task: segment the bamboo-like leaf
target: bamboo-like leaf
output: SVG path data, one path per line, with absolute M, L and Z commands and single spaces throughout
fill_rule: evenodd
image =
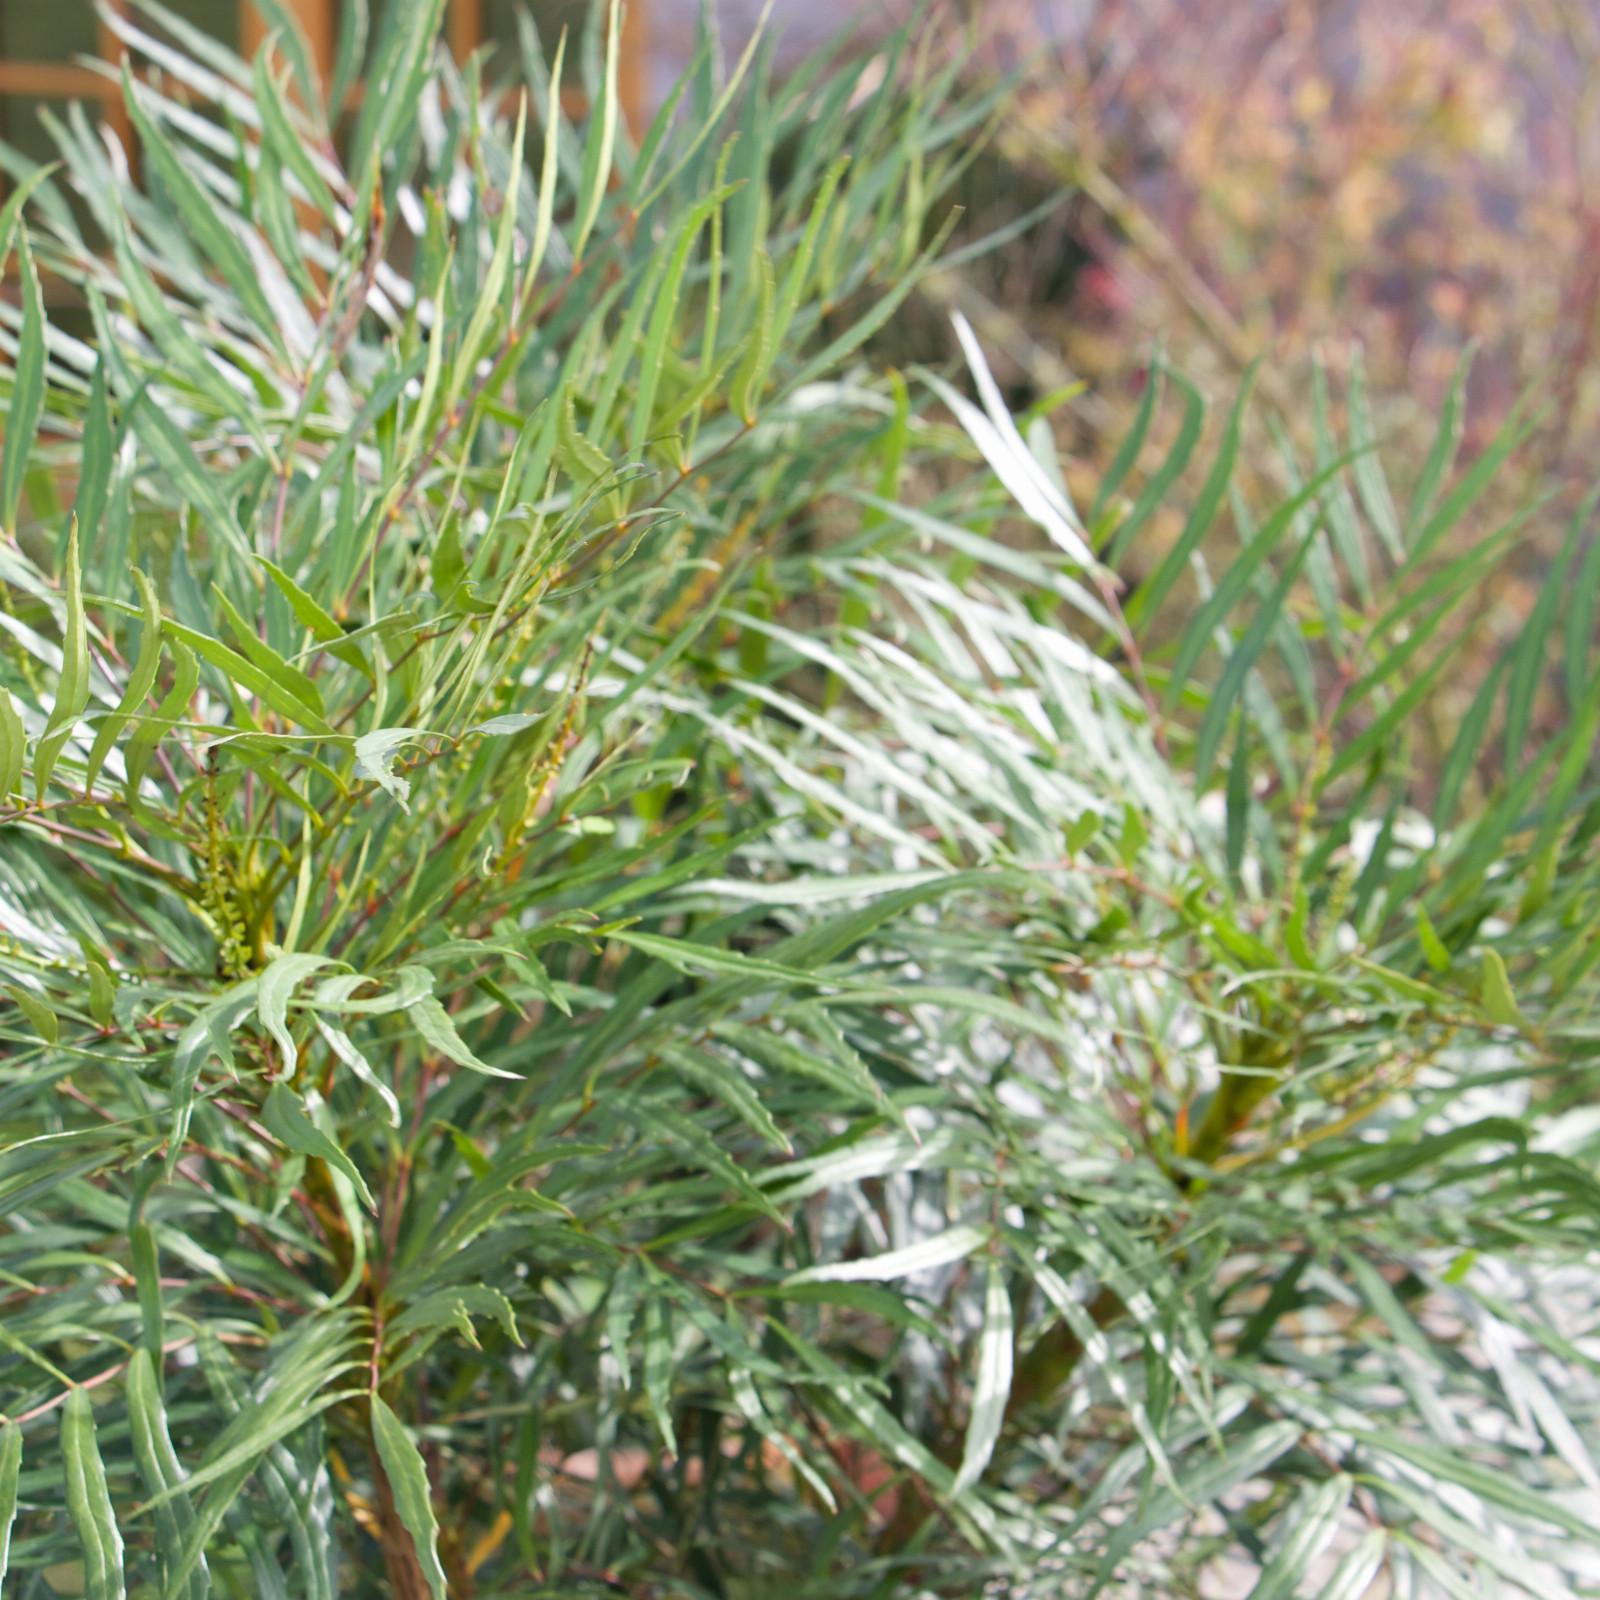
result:
M 459 1065 L 486 1076 L 520 1082 L 519 1074 L 493 1067 L 478 1058 L 461 1037 L 450 1015 L 433 995 L 429 994 L 416 1001 L 407 1011 L 419 1034 L 430 1049 Z
M 1433 814 L 1436 825 L 1442 826 L 1452 819 L 1462 790 L 1477 760 L 1504 674 L 1511 657 L 1502 655 L 1496 662 L 1476 693 L 1460 725 L 1440 776 Z
M 0 1583 L 3 1583 L 9 1564 L 10 1543 L 18 1506 L 19 1479 L 22 1456 L 22 1430 L 14 1421 L 8 1420 L 0 1425 Z
M 1227 722 L 1233 703 L 1243 691 L 1247 677 L 1268 643 L 1286 600 L 1313 543 L 1312 536 L 1302 540 L 1284 567 L 1277 583 L 1260 604 L 1248 630 L 1230 654 L 1218 685 L 1212 694 L 1196 743 L 1195 766 L 1197 785 L 1205 782 L 1226 732 Z
M 693 209 L 680 227 L 662 285 L 657 293 L 647 338 L 641 357 L 639 377 L 629 435 L 629 451 L 636 454 L 642 449 L 653 414 L 657 389 L 668 342 L 678 311 L 682 284 L 689 258 L 704 224 L 732 191 L 726 187 L 715 191 Z
M 131 1358 L 126 1384 L 129 1422 L 136 1463 L 148 1493 L 157 1499 L 153 1507 L 157 1545 L 166 1575 L 175 1572 L 183 1561 L 185 1544 L 194 1526 L 194 1511 L 187 1494 L 181 1490 L 186 1476 L 173 1448 L 150 1352 L 141 1346 Z M 205 1600 L 211 1583 L 204 1555 L 199 1556 L 188 1574 L 186 1600 Z
M 13 375 L 11 396 L 5 422 L 3 452 L 0 456 L 0 526 L 14 538 L 20 497 L 43 411 L 45 391 L 45 319 L 41 291 L 26 228 L 21 227 L 19 248 L 23 309 L 23 323 Z
M 67 1505 L 77 1536 L 84 1564 L 84 1592 L 87 1600 L 124 1600 L 123 1543 L 108 1489 L 106 1475 L 98 1444 L 92 1404 L 86 1389 L 74 1384 L 62 1409 L 61 1448 Z
M 587 244 L 599 215 L 602 200 L 612 172 L 618 114 L 618 78 L 621 38 L 620 0 L 608 0 L 605 67 L 597 105 L 593 108 L 578 198 L 578 207 L 572 241 L 572 254 L 575 263 L 581 262 Z
M 89 697 L 89 671 L 86 622 L 83 600 L 78 531 L 75 518 L 70 527 L 63 572 L 63 595 L 66 615 L 63 635 L 62 664 L 53 707 L 34 753 L 35 796 L 42 802 L 60 752 L 86 708 Z
M 679 1453 L 672 1420 L 671 1389 L 674 1350 L 669 1313 L 665 1298 L 653 1293 L 645 1301 L 644 1388 L 649 1405 L 667 1452 L 674 1457 Z
M 320 1016 L 313 1016 L 318 1031 L 337 1059 L 352 1070 L 358 1078 L 376 1092 L 385 1105 L 390 1125 L 396 1128 L 400 1127 L 400 1106 L 394 1093 L 382 1080 L 363 1054 L 354 1044 L 346 1033 Z
M 308 1113 L 303 1100 L 281 1081 L 273 1084 L 261 1112 L 262 1125 L 287 1148 L 300 1154 L 323 1160 L 346 1177 L 369 1209 L 376 1210 L 376 1204 L 359 1170 L 345 1151 L 317 1126 Z
M 12 796 L 20 794 L 26 750 L 26 732 L 9 690 L 0 687 L 0 803 L 10 801 Z
M 123 100 L 140 141 L 141 149 L 183 217 L 184 226 L 221 273 L 241 304 L 262 331 L 275 337 L 278 323 L 243 244 L 231 230 L 214 200 L 207 197 L 145 108 L 143 96 L 124 63 L 122 79 Z
M 1143 391 L 1134 422 L 1119 444 L 1116 452 L 1104 473 L 1089 513 L 1089 522 L 1092 527 L 1098 525 L 1103 511 L 1120 488 L 1142 453 L 1163 390 L 1166 371 L 1163 353 L 1158 346 L 1145 371 Z
M 342 0 L 335 68 L 328 95 L 329 121 L 336 121 L 345 104 L 346 98 L 365 61 L 369 21 L 369 0 Z
M 1337 1474 L 1319 1486 L 1308 1486 L 1302 1493 L 1295 1511 L 1295 1524 L 1272 1560 L 1264 1569 L 1250 1593 L 1249 1600 L 1288 1600 L 1337 1532 L 1340 1519 L 1351 1497 L 1354 1481 L 1346 1474 Z
M 292 722 L 316 732 L 332 736 L 335 732 L 320 712 L 306 705 L 295 693 L 296 680 L 259 664 L 234 651 L 220 641 L 169 619 L 164 625 L 166 632 L 217 668 L 243 689 L 260 697 L 265 704 Z
M 1520 634 L 1512 659 L 1510 680 L 1508 684 L 1505 729 L 1505 769 L 1512 774 L 1520 767 L 1537 689 L 1544 676 L 1547 643 L 1562 600 L 1571 585 L 1571 570 L 1579 538 L 1600 491 L 1595 490 L 1572 518 L 1562 550 L 1554 562 Z
M 785 1287 L 816 1282 L 883 1282 L 935 1269 L 964 1259 L 987 1242 L 989 1235 L 985 1229 L 961 1224 L 917 1243 L 873 1257 L 807 1268 L 784 1279 Z
M 287 103 L 280 86 L 271 73 L 267 47 L 265 43 L 256 56 L 254 66 L 255 103 L 261 114 L 263 133 L 281 163 L 292 171 L 301 182 L 312 202 L 325 217 L 333 220 L 337 210 L 333 195 L 299 135 L 295 132 Z
M 88 757 L 83 785 L 86 794 L 91 792 L 108 753 L 125 727 L 139 714 L 154 683 L 159 665 L 162 619 L 159 601 L 152 584 L 143 572 L 134 568 L 133 575 L 143 603 L 143 614 L 139 653 L 129 674 L 126 689 L 116 708 L 100 725 Z
M 380 1395 L 371 1396 L 373 1438 L 402 1523 L 412 1539 L 417 1561 L 434 1600 L 446 1600 L 446 1578 L 437 1553 L 438 1525 L 433 1508 L 426 1468 L 419 1452 L 396 1415 Z
M 107 391 L 107 358 L 103 357 L 96 362 L 83 427 L 78 485 L 73 511 L 83 540 L 93 548 L 98 548 L 99 531 L 111 478 L 114 446 Z
M 4 991 L 21 1010 L 35 1033 L 48 1044 L 56 1044 L 59 1039 L 59 1022 L 55 1012 L 45 1000 L 16 985 L 4 985 Z
M 468 378 L 477 366 L 493 318 L 498 314 L 511 270 L 525 138 L 527 106 L 525 96 L 519 103 L 517 120 L 512 139 L 512 157 L 494 250 L 484 283 L 479 292 L 472 317 L 462 338 L 446 394 L 445 407 L 447 414 L 453 414 Z
M 198 686 L 198 665 L 194 653 L 181 640 L 173 642 L 174 679 L 154 716 L 141 719 L 126 748 L 124 756 L 126 776 L 124 794 L 130 806 L 137 808 L 139 787 L 160 740 L 173 724 L 187 717 L 192 699 Z
M 1363 509 L 1396 566 L 1404 563 L 1405 549 L 1397 512 L 1376 449 L 1377 442 L 1367 397 L 1364 359 L 1360 344 L 1352 346 L 1347 403 L 1350 444 L 1354 453 L 1352 473 Z
M 257 985 L 257 1010 L 262 1024 L 277 1043 L 280 1054 L 280 1076 L 293 1076 L 298 1063 L 298 1052 L 287 1024 L 287 1006 L 294 989 L 312 973 L 330 964 L 331 958 L 307 953 L 278 955 L 260 974 Z
M 770 256 L 763 250 L 758 253 L 759 297 L 754 326 L 745 353 L 730 383 L 730 405 L 734 412 L 747 426 L 754 423 L 759 407 L 762 386 L 772 358 L 776 288 L 776 278 Z
M 1514 407 L 1489 445 L 1426 521 L 1418 528 L 1414 518 L 1408 526 L 1408 564 L 1415 566 L 1455 526 L 1498 474 L 1506 460 L 1532 433 L 1541 419 L 1542 413 L 1530 413 L 1526 399 Z M 1413 508 L 1423 503 L 1423 481 Z
M 1184 396 L 1184 414 L 1177 435 L 1169 452 L 1126 517 L 1117 528 L 1106 556 L 1107 563 L 1114 568 L 1126 553 L 1136 536 L 1167 498 L 1172 488 L 1187 467 L 1205 424 L 1205 402 L 1198 389 L 1178 372 L 1170 375 Z
M 547 251 L 553 223 L 561 139 L 559 98 L 546 93 L 543 106 L 545 124 L 544 143 L 534 232 L 517 300 L 514 320 L 520 321 L 521 308 L 530 298 Z M 567 30 L 563 28 L 559 37 L 555 57 L 550 70 L 550 78 L 557 86 L 561 82 L 567 39 Z M 539 93 L 534 85 L 536 100 Z
M 1435 437 L 1416 484 L 1406 520 L 1403 542 L 1409 557 L 1418 543 L 1424 521 L 1437 499 L 1444 480 L 1457 451 L 1464 425 L 1463 394 L 1476 348 L 1469 347 L 1459 360 L 1441 411 Z
M 1011 1388 L 1013 1360 L 1012 1308 L 1008 1286 L 998 1261 L 991 1259 L 988 1267 L 984 1321 L 979 1343 L 978 1362 L 961 1464 L 951 1492 L 958 1496 L 977 1482 L 988 1465 L 998 1440 Z
M 1387 1531 L 1382 1528 L 1372 1528 L 1367 1531 L 1356 1545 L 1346 1554 L 1319 1593 L 1318 1600 L 1361 1600 L 1368 1592 L 1384 1560 L 1388 1544 Z
M 1202 653 L 1212 644 L 1214 632 L 1241 599 L 1264 560 L 1291 529 L 1297 516 L 1347 462 L 1341 460 L 1318 474 L 1298 492 L 1275 510 L 1228 570 L 1222 582 L 1185 629 L 1171 672 L 1166 700 L 1168 710 L 1174 707 Z
M 787 1154 L 793 1154 L 793 1148 L 762 1103 L 758 1091 L 735 1066 L 722 1060 L 708 1051 L 669 1045 L 662 1050 L 663 1058 L 677 1074 L 722 1102 L 768 1143 Z
M 1527 1031 L 1528 1025 L 1518 1005 L 1511 987 L 1504 960 L 1497 950 L 1485 946 L 1482 957 L 1481 1001 L 1493 1021 L 1502 1026 Z

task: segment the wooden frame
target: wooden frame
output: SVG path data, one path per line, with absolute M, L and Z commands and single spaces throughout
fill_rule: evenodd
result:
M 126 147 L 131 147 L 131 131 L 116 83 L 86 67 L 70 62 L 0 59 L 0 95 L 97 100 Z M 642 137 L 648 112 L 648 60 L 650 48 L 648 0 L 631 0 L 624 10 L 619 89 L 624 116 L 636 137 Z M 326 80 L 333 71 L 337 38 L 338 0 L 285 0 L 305 31 L 319 72 Z M 456 59 L 463 59 L 484 40 L 484 0 L 449 0 L 444 33 Z M 239 0 L 240 50 L 248 59 L 270 31 L 260 12 L 247 0 Z M 116 61 L 121 51 L 114 34 L 102 23 L 99 28 L 99 50 L 104 59 Z M 113 11 L 126 14 L 129 0 L 110 0 Z

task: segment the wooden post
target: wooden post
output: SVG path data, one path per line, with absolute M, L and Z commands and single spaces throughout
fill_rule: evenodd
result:
M 336 56 L 337 16 L 336 0 L 287 0 L 288 9 L 295 15 L 307 37 L 315 67 L 325 86 L 331 79 Z M 269 31 L 267 23 L 255 6 L 241 1 L 239 13 L 239 34 L 240 54 L 248 60 L 252 59 Z
M 102 113 L 111 126 L 128 157 L 131 167 L 137 172 L 137 155 L 130 116 L 124 103 L 119 83 L 103 81 L 98 88 Z M 102 19 L 98 24 L 98 49 L 102 58 L 113 63 L 119 62 L 123 51 L 122 43 Z M 127 15 L 128 0 L 109 0 L 109 9 L 119 17 Z
M 482 0 L 450 0 L 446 25 L 448 44 L 453 56 L 458 63 L 463 62 L 483 41 L 483 25 Z
M 625 0 L 622 12 L 622 36 L 619 54 L 619 98 L 629 131 L 636 144 L 643 139 L 649 124 L 649 70 L 651 43 L 649 0 Z

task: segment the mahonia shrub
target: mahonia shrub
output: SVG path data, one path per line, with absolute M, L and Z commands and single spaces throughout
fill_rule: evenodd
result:
M 1270 504 L 1237 488 L 1254 415 L 1241 393 L 1213 432 L 1191 385 L 1181 454 L 1147 461 L 1148 406 L 1083 515 L 1069 496 L 1045 398 L 1015 417 L 959 318 L 960 367 L 878 370 L 878 335 L 925 280 L 997 240 L 950 245 L 949 197 L 1005 103 L 968 92 L 922 16 L 867 61 L 838 56 L 775 82 L 763 42 L 725 65 L 709 18 L 694 62 L 637 149 L 617 113 L 617 6 L 550 52 L 525 17 L 515 83 L 451 62 L 437 41 L 442 1 L 348 11 L 333 82 L 320 83 L 290 14 L 251 64 L 144 0 L 115 29 L 139 163 L 76 110 L 54 123 L 60 166 L 15 170 L 0 245 L 19 270 L 0 468 L 0 631 L 0 1570 L 17 1596 L 568 1596 L 1257 1595 L 1576 1593 L 1596 1572 L 1593 977 L 1597 947 L 1595 555 L 1583 506 L 1532 618 L 1477 689 L 1442 768 L 1412 758 L 1414 719 L 1468 658 L 1455 618 L 1517 535 L 1476 525 L 1481 496 L 1528 426 L 1524 412 L 1458 472 L 1459 387 L 1401 513 L 1360 387 L 1309 396 L 1317 459 L 1281 458 Z M 46 319 L 41 273 L 82 295 L 92 344 Z M 577 55 L 588 108 L 574 125 L 552 88 Z

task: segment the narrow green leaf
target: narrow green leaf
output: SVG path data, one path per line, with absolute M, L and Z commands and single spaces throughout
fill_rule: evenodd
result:
M 543 153 L 534 233 L 517 302 L 518 314 L 531 295 L 546 254 L 552 227 L 558 175 L 558 160 L 562 133 L 559 94 L 546 93 L 542 105 L 545 124 Z M 562 28 L 550 74 L 553 83 L 560 85 L 567 40 L 567 28 Z M 533 85 L 536 101 L 539 97 L 537 85 Z
M 273 1084 L 261 1113 L 262 1126 L 287 1148 L 300 1154 L 320 1159 L 345 1175 L 369 1210 L 376 1210 L 375 1202 L 359 1170 L 346 1152 L 312 1121 L 300 1096 L 280 1081 Z
M 1153 614 L 1184 570 L 1213 524 L 1231 482 L 1241 440 L 1244 416 L 1259 364 L 1254 362 L 1247 370 L 1232 407 L 1216 457 L 1176 544 L 1163 560 L 1151 579 L 1134 594 L 1126 608 L 1130 625 L 1135 626 Z
M 1200 657 L 1213 642 L 1215 631 L 1243 596 L 1261 564 L 1293 526 L 1299 512 L 1314 501 L 1334 475 L 1348 463 L 1343 458 L 1312 478 L 1300 491 L 1278 506 L 1228 569 L 1211 598 L 1196 613 L 1183 635 L 1170 677 L 1165 706 L 1169 712 L 1176 706 Z
M 1560 604 L 1570 586 L 1569 575 L 1579 539 L 1600 489 L 1595 489 L 1571 520 L 1562 550 L 1553 563 L 1528 618 L 1521 629 L 1512 658 L 1511 675 L 1507 691 L 1505 733 L 1505 771 L 1512 775 L 1520 768 L 1537 691 L 1545 677 L 1546 647 Z
M 1162 352 L 1159 344 L 1146 370 L 1143 393 L 1133 424 L 1121 442 L 1102 480 L 1087 520 L 1092 529 L 1098 524 L 1103 511 L 1138 460 L 1149 432 L 1163 387 L 1166 370 Z
M 475 1055 L 460 1036 L 450 1015 L 431 993 L 411 1005 L 407 1012 L 426 1044 L 435 1052 L 458 1064 L 483 1075 L 521 1082 L 521 1075 L 490 1066 Z
M 1225 839 L 1226 857 L 1230 874 L 1236 878 L 1242 866 L 1249 827 L 1250 807 L 1253 800 L 1247 718 L 1240 716 L 1234 753 L 1229 769 L 1225 798 Z
M 6 1420 L 0 1427 L 0 1585 L 4 1582 L 9 1562 L 10 1541 L 17 1510 L 22 1447 L 21 1429 L 14 1421 Z
M 253 70 L 256 106 L 261 116 L 263 134 L 281 163 L 299 178 L 313 204 L 328 219 L 333 220 L 338 212 L 334 198 L 301 137 L 296 133 L 282 88 L 271 72 L 269 54 L 273 39 L 266 40 L 256 54 Z
M 186 1476 L 174 1450 L 150 1350 L 140 1346 L 131 1358 L 126 1383 L 129 1425 L 136 1462 L 147 1492 L 152 1497 L 157 1547 L 165 1580 L 169 1583 L 184 1561 L 185 1542 L 194 1528 L 194 1511 L 188 1495 L 181 1490 Z M 204 1600 L 210 1588 L 209 1572 L 202 1553 L 189 1570 L 185 1593 L 188 1600 Z
M 603 197 L 611 175 L 618 115 L 618 74 L 620 42 L 620 0 L 609 0 L 604 75 L 597 106 L 593 109 L 586 148 L 572 247 L 574 265 L 580 262 L 599 213 Z
M 433 1507 L 427 1473 L 422 1457 L 392 1409 L 378 1394 L 371 1395 L 372 1434 L 402 1522 L 412 1540 L 416 1556 L 434 1600 L 446 1600 L 447 1591 L 445 1575 L 437 1554 L 438 1526 Z
M 153 168 L 182 217 L 186 230 L 221 273 L 241 304 L 260 329 L 276 341 L 279 324 L 264 293 L 246 249 L 229 227 L 216 200 L 205 193 L 180 159 L 169 140 L 148 113 L 125 60 L 122 73 L 123 99 L 140 141 L 143 157 Z
M 506 185 L 494 251 L 484 283 L 476 291 L 477 298 L 471 319 L 461 341 L 447 391 L 445 405 L 446 415 L 454 415 L 458 401 L 484 352 L 485 340 L 502 305 L 503 293 L 511 271 L 526 129 L 527 104 L 525 95 L 519 98 L 517 119 L 513 136 L 510 171 Z
M 1498 474 L 1504 462 L 1532 433 L 1543 418 L 1543 412 L 1529 414 L 1525 402 L 1518 402 L 1490 444 L 1421 528 L 1408 532 L 1408 564 L 1413 566 L 1422 560 L 1442 537 L 1452 529 Z
M 287 1006 L 294 989 L 310 974 L 331 964 L 331 957 L 303 953 L 282 954 L 273 959 L 258 978 L 257 1008 L 260 1021 L 277 1044 L 280 1056 L 280 1076 L 292 1077 L 298 1068 L 298 1051 L 287 1025 Z
M 63 662 L 52 709 L 35 751 L 34 772 L 36 798 L 42 802 L 59 753 L 85 710 L 89 696 L 89 667 L 77 524 L 74 518 L 70 528 L 63 573 L 63 595 L 66 613 L 62 645 Z
M 783 1287 L 822 1282 L 885 1282 L 962 1260 L 987 1243 L 990 1236 L 987 1228 L 959 1225 L 917 1243 L 875 1256 L 806 1268 L 783 1279 Z
M 668 1306 L 662 1294 L 653 1294 L 647 1299 L 645 1309 L 644 1382 L 647 1400 L 668 1454 L 675 1456 L 679 1453 L 672 1420 L 671 1393 L 674 1347 Z
M 1347 485 L 1341 477 L 1332 486 L 1325 502 L 1326 519 L 1335 547 L 1355 589 L 1357 600 L 1364 609 L 1370 609 L 1373 595 L 1366 551 Z M 1320 468 L 1328 464 L 1338 452 L 1331 419 L 1326 366 L 1319 352 L 1313 361 L 1313 425 L 1316 464 Z M 1352 429 L 1351 444 L 1357 443 Z
M 646 442 L 654 410 L 656 394 L 670 336 L 676 323 L 684 275 L 700 232 L 717 207 L 721 205 L 733 190 L 724 186 L 714 191 L 691 211 L 680 226 L 665 277 L 657 293 L 642 356 L 629 437 L 629 451 L 637 456 Z
M 1388 1533 L 1385 1528 L 1370 1528 L 1342 1560 L 1318 1595 L 1317 1600 L 1362 1600 L 1368 1593 L 1384 1562 L 1388 1546 Z
M 984 1321 L 979 1343 L 978 1363 L 961 1463 L 951 1493 L 958 1496 L 978 1482 L 989 1462 L 1000 1433 L 1011 1388 L 1013 1361 L 1013 1318 L 1009 1289 L 999 1262 L 992 1258 L 988 1265 Z
M 10 801 L 12 796 L 20 795 L 26 748 L 26 731 L 9 691 L 0 687 L 0 804 Z
M 747 426 L 754 423 L 759 407 L 761 392 L 772 357 L 776 292 L 776 277 L 770 256 L 764 249 L 758 251 L 759 296 L 754 325 L 745 354 L 729 385 L 729 403 L 732 410 Z
M 1568 599 L 1565 627 L 1565 685 L 1569 708 L 1575 708 L 1583 701 L 1589 678 L 1589 660 L 1595 636 L 1597 604 L 1600 599 L 1600 537 L 1594 537 L 1584 549 Z
M 13 374 L 12 391 L 5 422 L 3 454 L 0 458 L 0 527 L 14 539 L 19 502 L 42 415 L 46 381 L 45 317 L 40 287 L 25 225 L 20 229 L 20 261 L 23 310 L 23 322 Z
M 1197 786 L 1204 783 L 1224 738 L 1233 702 L 1243 692 L 1247 677 L 1269 641 L 1302 565 L 1313 546 L 1314 532 L 1303 537 L 1273 588 L 1259 604 L 1257 612 L 1243 638 L 1234 646 L 1211 698 L 1197 739 L 1194 760 Z
M 314 1015 L 315 1026 L 338 1060 L 351 1069 L 357 1077 L 377 1094 L 385 1106 L 390 1127 L 399 1128 L 401 1121 L 399 1102 L 394 1093 L 344 1031 L 318 1015 Z
M 1319 1484 L 1309 1484 L 1302 1491 L 1293 1512 L 1294 1525 L 1250 1591 L 1249 1600 L 1288 1600 L 1336 1535 L 1353 1491 L 1353 1478 L 1341 1472 Z
M 1377 979 L 1395 994 L 1406 1001 L 1441 1010 L 1452 1009 L 1452 997 L 1444 992 L 1360 956 L 1352 956 L 1351 961 Z
M 182 641 L 174 640 L 172 646 L 175 670 L 173 682 L 154 715 L 141 720 L 124 753 L 126 776 L 124 794 L 130 806 L 137 809 L 139 802 L 139 787 L 159 742 L 175 723 L 186 718 L 198 684 L 198 664 L 194 654 Z
M 678 1075 L 723 1103 L 768 1143 L 787 1154 L 793 1154 L 793 1148 L 761 1101 L 758 1089 L 731 1063 L 721 1060 L 711 1052 L 667 1043 L 660 1050 L 661 1057 Z
M 143 612 L 139 652 L 129 676 L 125 691 L 115 710 L 101 722 L 88 758 L 83 786 L 86 796 L 91 793 L 106 756 L 129 721 L 139 714 L 154 683 L 159 664 L 162 620 L 159 601 L 153 585 L 143 572 L 135 568 L 132 573 L 143 603 Z
M 344 109 L 347 97 L 365 62 L 370 17 L 368 0 L 342 0 L 334 75 L 328 91 L 327 119 L 330 124 L 336 123 Z
M 269 707 L 292 722 L 321 734 L 334 736 L 335 732 L 321 713 L 306 705 L 276 676 L 217 640 L 169 619 L 164 625 L 166 632 L 186 645 L 199 656 L 216 667 L 241 688 L 257 696 Z
M 22 227 L 21 214 L 24 206 L 41 184 L 45 183 L 58 168 L 59 162 L 36 166 L 25 178 L 15 184 L 0 213 L 0 272 L 8 263 L 13 241 Z
M 1462 789 L 1474 767 L 1488 726 L 1501 681 L 1511 658 L 1504 654 L 1496 662 L 1475 695 L 1460 725 L 1440 775 L 1433 813 L 1434 825 L 1441 829 L 1453 820 Z
M 1397 566 L 1404 563 L 1405 549 L 1397 513 L 1376 449 L 1377 441 L 1367 398 L 1364 359 L 1360 343 L 1352 345 L 1347 405 L 1349 440 L 1353 452 L 1352 473 L 1363 510 Z
M 1428 964 L 1437 972 L 1444 974 L 1451 970 L 1453 961 L 1449 951 L 1440 938 L 1425 908 L 1419 903 L 1415 911 L 1419 941 Z
M 1528 1032 L 1528 1024 L 1516 1001 L 1504 961 L 1499 952 L 1486 946 L 1482 954 L 1482 971 L 1480 996 L 1483 1006 L 1493 1021 L 1502 1026 Z
M 130 1255 L 140 1307 L 143 1342 L 142 1349 L 148 1352 L 153 1382 L 160 1373 L 163 1359 L 164 1319 L 163 1299 L 159 1275 L 159 1256 L 152 1229 L 141 1219 L 129 1228 Z
M 1441 486 L 1458 449 L 1464 423 L 1463 395 L 1466 381 L 1476 350 L 1469 345 L 1458 363 L 1443 405 L 1435 437 L 1416 484 L 1406 522 L 1403 541 L 1409 555 L 1418 543 L 1420 531 L 1439 494 Z
M 632 1380 L 630 1350 L 633 1323 L 638 1305 L 640 1282 L 639 1263 L 630 1259 L 615 1275 L 607 1296 L 606 1337 L 610 1353 L 617 1366 L 621 1387 L 630 1389 Z
M 1166 504 L 1172 488 L 1188 465 L 1204 426 L 1206 407 L 1200 391 L 1185 377 L 1173 370 L 1170 375 L 1173 382 L 1183 393 L 1185 408 L 1177 437 L 1161 465 L 1152 476 L 1138 500 L 1115 532 L 1105 559 L 1108 565 L 1115 569 L 1134 539 L 1158 508 Z
M 100 523 L 104 514 L 111 477 L 115 444 L 110 417 L 107 389 L 107 358 L 103 355 L 96 363 L 81 437 L 78 485 L 73 509 L 83 541 L 92 549 L 97 549 Z M 110 578 L 102 563 L 99 567 L 103 586 Z
M 84 1593 L 87 1600 L 124 1600 L 123 1544 L 108 1490 L 105 1471 L 98 1445 L 92 1404 L 86 1390 L 74 1384 L 65 1403 L 60 1433 L 67 1506 L 77 1534 L 84 1562 Z

